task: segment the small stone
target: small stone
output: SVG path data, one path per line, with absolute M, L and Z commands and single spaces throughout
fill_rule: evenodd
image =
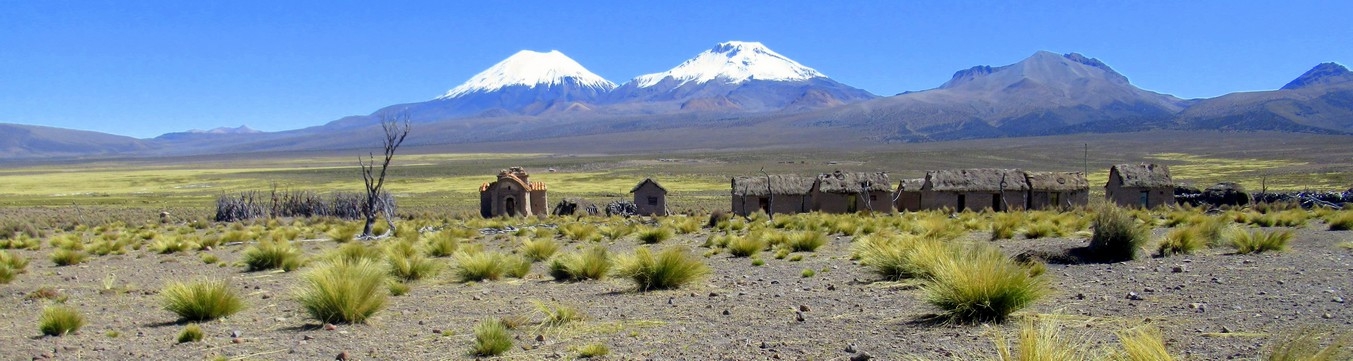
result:
M 303 336 L 302 340 L 308 341 L 309 340 L 313 340 L 314 338 L 314 337 L 310 335 L 306 335 L 304 336 Z
M 442 332 L 442 330 L 440 329 L 432 329 L 432 333 L 435 334 L 441 334 Z
M 1334 297 L 1332 300 L 1332 302 L 1341 303 L 1345 303 L 1345 302 L 1344 298 L 1340 297 Z
M 1322 318 L 1327 319 L 1332 319 L 1333 317 L 1333 315 L 1329 313 L 1324 313 L 1322 316 Z
M 836 287 L 832 284 L 828 284 L 826 288 L 827 290 L 832 291 L 836 290 Z
M 325 330 L 332 331 L 337 329 L 337 326 L 330 323 L 327 323 L 323 325 L 323 329 Z
M 1083 300 L 1087 297 L 1082 293 L 1078 293 L 1077 295 L 1076 293 L 1075 299 L 1079 300 Z
M 1171 271 L 1173 272 L 1171 273 L 1181 273 L 1185 272 L 1185 267 L 1181 265 L 1177 265 L 1179 266 L 1174 266 Z
M 472 300 L 477 301 L 481 300 L 482 299 L 478 296 L 472 296 Z
M 1130 300 L 1139 301 L 1145 299 L 1141 295 L 1135 292 L 1129 292 L 1126 298 Z
M 767 343 L 763 341 L 762 341 L 759 346 L 759 348 L 763 349 L 767 349 L 769 347 Z
M 672 305 L 674 304 L 674 298 L 670 297 L 669 298 L 667 301 L 667 304 Z
M 235 344 L 240 344 L 244 342 L 245 341 L 241 338 L 232 338 L 232 340 L 231 342 Z
M 538 342 L 543 342 L 545 339 L 543 335 L 544 334 L 538 334 L 536 338 L 534 339 Z
M 804 322 L 805 320 L 805 318 L 803 312 L 799 311 L 798 311 L 794 314 L 796 314 L 796 321 L 800 322 Z
M 239 338 L 243 335 L 242 334 L 240 331 L 236 330 L 232 330 L 230 334 L 231 337 L 234 338 Z
M 723 316 L 724 315 L 731 315 L 731 311 L 727 309 L 726 309 L 722 311 Z
M 1144 288 L 1143 292 L 1154 293 L 1156 290 L 1154 288 L 1146 287 L 1148 288 Z
M 712 293 L 709 293 L 709 297 L 717 297 L 718 295 L 718 294 L 714 292 L 710 292 Z
M 1231 333 L 1232 331 L 1232 330 L 1225 326 L 1222 326 L 1221 329 L 1221 333 Z
M 810 310 L 809 306 L 805 305 L 801 305 L 797 308 L 802 312 L 809 312 Z
M 872 359 L 872 356 L 865 352 L 861 352 L 850 357 L 850 361 L 867 361 Z
M 341 352 L 335 357 L 335 361 L 348 361 L 350 356 L 347 350 Z
M 848 353 L 856 353 L 857 351 L 854 343 L 848 343 L 844 351 Z
M 270 294 L 266 294 L 266 293 L 261 296 L 262 299 L 269 299 L 271 298 Z

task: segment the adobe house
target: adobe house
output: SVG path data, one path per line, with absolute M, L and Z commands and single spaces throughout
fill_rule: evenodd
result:
M 895 204 L 894 205 L 898 211 L 921 211 L 921 190 L 925 182 L 925 178 L 914 178 L 912 179 L 904 179 L 899 182 L 896 192 L 893 195 Z
M 1026 193 L 1029 189 L 1025 172 L 1017 169 L 963 169 L 961 170 L 941 170 L 928 172 L 921 190 L 921 209 L 937 209 L 948 208 L 956 212 L 970 209 L 977 210 L 989 208 L 998 211 L 1026 209 Z
M 816 181 L 815 177 L 804 177 L 796 175 L 772 175 L 768 176 L 756 176 L 736 177 L 731 179 L 731 192 L 732 210 L 734 214 L 745 216 L 760 210 L 770 213 L 800 213 L 810 211 L 813 204 L 811 192 Z
M 546 187 L 543 182 L 530 182 L 528 173 L 519 166 L 499 171 L 496 181 L 483 184 L 480 188 L 481 202 L 481 215 L 486 218 L 502 216 L 521 216 L 548 215 Z
M 858 172 L 844 173 L 839 170 L 833 173 L 823 173 L 818 176 L 812 193 L 813 205 L 813 210 L 829 213 L 853 213 L 863 211 L 892 213 L 893 209 L 889 177 L 885 172 Z
M 1028 199 L 1027 204 L 1030 209 L 1069 209 L 1088 205 L 1089 197 L 1088 183 L 1083 172 L 1035 172 L 1031 171 L 1026 173 L 1029 185 Z
M 640 182 L 630 191 L 634 196 L 633 202 L 637 207 L 639 215 L 662 215 L 664 216 L 669 214 L 666 204 L 666 198 L 668 191 L 657 182 L 649 178 L 647 178 Z
M 1143 164 L 1119 164 L 1111 167 L 1108 181 L 1105 187 L 1107 199 L 1121 206 L 1128 207 L 1155 208 L 1161 206 L 1175 204 L 1174 187 L 1167 165 Z

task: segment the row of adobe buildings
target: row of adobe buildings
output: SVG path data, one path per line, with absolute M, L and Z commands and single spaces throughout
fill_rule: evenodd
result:
M 808 176 L 779 174 L 735 177 L 731 179 L 731 211 L 743 216 L 758 211 L 778 214 L 812 212 L 838 213 L 911 211 L 945 209 L 954 211 L 990 209 L 998 211 L 1010 210 L 1072 208 L 1087 205 L 1089 201 L 1089 185 L 1083 172 L 1045 172 L 1014 169 L 959 169 L 929 171 L 924 178 L 901 179 L 895 185 L 886 172 L 837 172 Z M 1173 182 L 1167 166 L 1154 164 L 1119 164 L 1111 167 L 1105 190 L 1106 198 L 1122 206 L 1152 208 L 1175 203 Z M 480 187 L 482 215 L 486 217 L 548 214 L 546 188 L 542 182 L 529 182 L 529 175 L 518 166 L 500 172 L 496 181 L 485 183 Z M 667 190 L 652 179 L 643 179 L 630 191 L 640 215 L 661 215 L 667 213 Z

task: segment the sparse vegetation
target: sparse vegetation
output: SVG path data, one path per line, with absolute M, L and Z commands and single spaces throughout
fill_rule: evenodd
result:
M 296 299 L 312 318 L 322 322 L 335 323 L 363 323 L 373 315 L 385 307 L 387 298 L 386 285 L 389 273 L 384 263 L 367 259 L 361 259 L 354 261 L 334 260 L 326 261 L 301 276 L 301 285 L 296 294 Z
M 742 236 L 744 237 L 733 236 L 727 242 L 726 247 L 730 255 L 734 257 L 750 257 L 754 256 L 761 251 L 766 248 L 766 243 L 758 237 Z
M 1341 212 L 1337 212 L 1327 217 L 1327 225 L 1329 231 L 1342 231 L 1353 230 L 1353 211 L 1343 211 Z
M 289 272 L 301 267 L 301 250 L 287 241 L 281 241 L 265 240 L 244 250 L 242 259 L 247 271 L 257 271 L 279 269 Z
M 931 278 L 923 287 L 927 301 L 945 311 L 950 319 L 963 323 L 974 322 L 1002 322 L 1013 312 L 1023 308 L 1044 295 L 1046 291 L 1044 281 L 1022 264 L 1007 257 L 997 249 L 985 246 L 973 246 L 950 254 L 954 256 L 930 266 Z
M 165 309 L 178 315 L 180 320 L 191 321 L 207 321 L 230 316 L 244 308 L 244 303 L 234 292 L 225 280 L 209 280 L 203 279 L 190 282 L 170 282 L 161 292 L 162 305 Z
M 1353 332 L 1338 334 L 1311 328 L 1306 328 L 1295 332 L 1275 338 L 1268 347 L 1267 353 L 1261 358 L 1266 361 L 1343 361 L 1353 359 Z
M 1132 213 L 1112 204 L 1105 203 L 1097 206 L 1092 224 L 1094 231 L 1088 250 L 1091 257 L 1097 260 L 1107 262 L 1114 262 L 1131 260 L 1136 258 L 1140 247 L 1146 241 L 1149 234 L 1148 229 L 1138 224 L 1137 219 Z
M 491 281 L 500 279 L 504 276 L 521 277 L 529 270 L 530 261 L 520 257 L 512 256 L 496 252 L 486 252 L 470 253 L 462 252 L 456 254 L 455 278 L 461 282 Z
M 1231 231 L 1228 235 L 1233 246 L 1239 254 L 1261 253 L 1271 251 L 1284 251 L 1293 236 L 1292 231 L 1276 231 L 1270 232 L 1255 230 L 1257 231 L 1248 231 L 1238 229 Z
M 88 254 L 83 251 L 64 248 L 57 248 L 51 253 L 50 257 L 54 264 L 58 266 L 67 266 L 79 264 L 85 262 L 88 258 Z
M 1123 349 L 1118 359 L 1125 361 L 1172 361 L 1176 358 L 1168 351 L 1159 330 L 1153 327 L 1144 326 L 1118 332 L 1117 336 Z
M 54 306 L 45 306 L 39 319 L 39 329 L 44 335 L 53 336 L 64 336 L 68 334 L 76 332 L 85 325 L 85 319 L 78 311 L 73 308 L 61 305 Z
M 560 247 L 558 243 L 552 238 L 537 238 L 535 239 L 525 239 L 519 249 L 519 253 L 533 262 L 543 261 L 550 258 L 557 252 Z
M 608 250 L 601 246 L 594 246 L 583 252 L 563 255 L 553 259 L 550 265 L 550 275 L 559 281 L 577 281 L 593 279 L 602 279 L 609 273 L 613 264 Z
M 416 249 L 411 242 L 399 240 L 386 247 L 386 259 L 393 277 L 403 282 L 415 281 L 431 277 L 437 274 L 441 268 L 441 263 L 433 259 L 429 259 Z
M 645 244 L 656 244 L 669 239 L 673 237 L 673 231 L 664 227 L 655 227 L 639 231 L 637 236 L 639 241 Z
M 639 291 L 645 291 L 678 288 L 709 273 L 708 267 L 697 257 L 691 254 L 687 249 L 679 247 L 669 247 L 659 252 L 655 255 L 646 248 L 637 248 L 634 255 L 621 258 L 617 263 L 617 274 L 622 277 L 629 278 L 633 281 Z
M 512 338 L 507 328 L 501 320 L 497 319 L 487 319 L 482 321 L 474 327 L 474 346 L 471 352 L 472 355 L 484 357 L 501 355 L 512 347 Z
M 1190 254 L 1207 246 L 1206 240 L 1194 228 L 1176 228 L 1169 231 L 1165 237 L 1160 241 L 1157 250 L 1157 254 L 1162 257 L 1165 257 L 1178 254 Z
M 583 313 L 577 308 L 557 303 L 546 303 L 538 301 L 533 301 L 533 306 L 543 317 L 542 325 L 548 327 L 558 327 L 576 321 L 581 321 L 584 317 Z
M 204 338 L 204 332 L 198 324 L 188 324 L 179 334 L 176 340 L 180 343 L 199 342 Z
M 1061 333 L 1059 325 L 1053 322 L 1038 323 L 1030 320 L 1022 324 L 1017 334 L 1015 348 L 1011 347 L 1011 342 L 1005 334 L 999 331 L 993 334 L 992 339 L 997 351 L 994 360 L 1001 361 L 1073 361 L 1102 359 L 1102 357 L 1091 350 L 1087 343 L 1083 340 L 1068 338 Z
M 605 344 L 597 343 L 592 343 L 578 349 L 579 354 L 578 358 L 590 358 L 604 356 L 609 354 L 609 348 Z

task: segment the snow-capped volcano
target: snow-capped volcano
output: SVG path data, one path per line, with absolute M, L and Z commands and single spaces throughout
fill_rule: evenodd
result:
M 665 72 L 639 76 L 612 91 L 607 97 L 608 102 L 629 104 L 644 103 L 647 110 L 652 112 L 685 111 L 746 112 L 812 109 L 839 105 L 874 98 L 874 94 L 833 81 L 817 71 L 775 52 L 758 42 L 729 41 L 721 43 Z
M 815 70 L 775 52 L 758 42 L 729 41 L 721 43 L 672 69 L 665 72 L 644 75 L 634 78 L 631 82 L 638 87 L 644 88 L 656 85 L 669 77 L 675 80 L 677 86 L 692 82 L 704 83 L 718 79 L 726 83 L 740 83 L 748 80 L 795 81 L 812 79 L 826 76 Z
M 498 91 L 511 86 L 524 86 L 532 88 L 539 86 L 549 87 L 571 85 L 594 88 L 607 92 L 617 85 L 589 71 L 580 64 L 557 50 L 542 52 L 522 50 L 472 77 L 467 81 L 444 94 L 439 99 L 454 98 L 477 92 L 485 93 Z

